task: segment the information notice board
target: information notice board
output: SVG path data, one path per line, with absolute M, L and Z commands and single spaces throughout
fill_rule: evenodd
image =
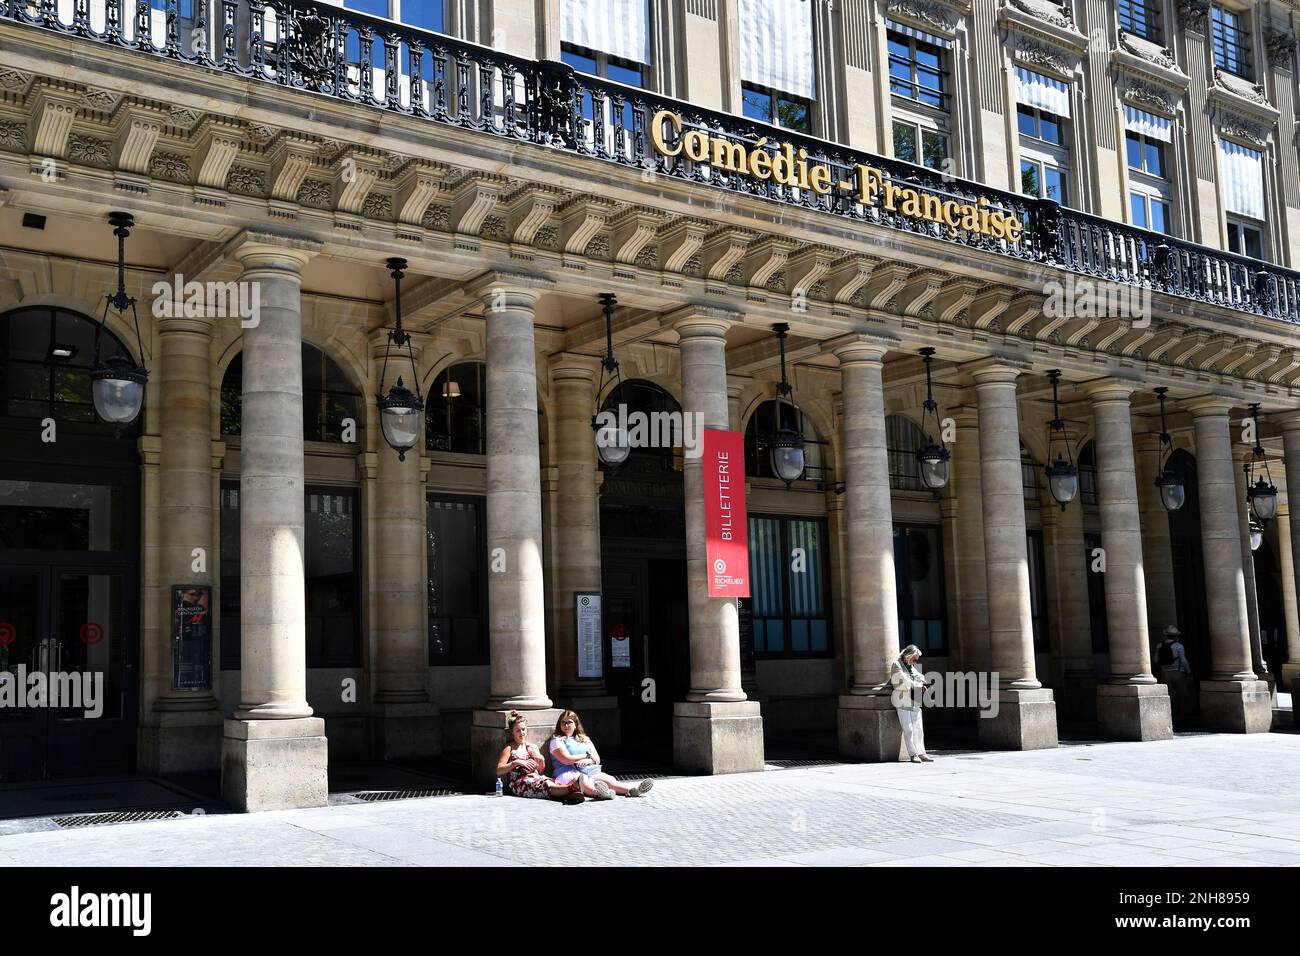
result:
M 576 592 L 575 600 L 576 631 L 578 648 L 579 678 L 598 678 L 603 676 L 603 645 L 602 632 L 601 594 L 597 592 Z
M 171 618 L 173 685 L 178 690 L 207 690 L 212 688 L 212 669 L 211 588 L 204 585 L 172 586 Z

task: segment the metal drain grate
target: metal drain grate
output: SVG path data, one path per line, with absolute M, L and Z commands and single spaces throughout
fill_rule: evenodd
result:
M 187 816 L 178 810 L 134 810 L 82 815 L 54 818 L 53 822 L 64 828 L 73 828 L 132 822 L 172 819 Z
M 463 795 L 463 791 L 443 788 L 429 789 L 422 789 L 364 792 L 353 794 L 356 799 L 366 802 L 375 802 L 421 798 Z
M 840 766 L 841 761 L 828 758 L 802 758 L 800 759 L 774 759 L 767 761 L 768 765 L 787 769 L 801 767 Z
M 620 782 L 631 780 L 653 779 L 658 780 L 674 779 L 680 776 L 679 774 L 666 773 L 662 772 L 621 772 L 610 775 Z

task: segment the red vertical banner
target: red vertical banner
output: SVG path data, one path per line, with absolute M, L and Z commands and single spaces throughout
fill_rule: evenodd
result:
M 749 580 L 743 437 L 740 432 L 705 429 L 703 433 L 702 476 L 706 530 L 706 557 L 708 580 L 708 596 L 713 597 L 750 597 Z

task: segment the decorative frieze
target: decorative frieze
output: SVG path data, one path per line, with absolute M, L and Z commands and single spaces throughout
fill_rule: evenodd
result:
M 190 168 L 188 158 L 184 155 L 172 152 L 156 152 L 152 158 L 149 170 L 150 177 L 155 179 L 184 184 L 188 184 L 190 180 Z
M 227 176 L 226 185 L 227 190 L 233 194 L 258 197 L 264 196 L 265 190 L 263 174 L 258 170 L 245 166 L 232 166 Z
M 71 162 L 83 165 L 101 168 L 111 168 L 111 145 L 109 141 L 81 135 L 73 134 L 68 138 L 67 157 Z
M 1047 0 L 1006 0 L 1010 5 L 1036 18 L 1063 28 L 1073 28 L 1074 24 L 1072 13 L 1068 5 L 1064 5 Z
M 889 0 L 888 13 L 892 15 L 900 15 L 921 25 L 931 27 L 942 33 L 953 34 L 961 18 L 961 12 L 953 7 L 938 0 Z
M 25 150 L 27 125 L 22 123 L 6 121 L 0 121 L 0 147 L 16 151 Z
M 301 184 L 295 197 L 295 201 L 303 206 L 318 209 L 330 209 L 332 205 L 332 188 L 330 183 L 321 180 L 305 179 Z
M 1218 125 L 1221 134 L 1247 142 L 1261 149 L 1267 145 L 1270 130 L 1263 125 L 1232 113 L 1221 112 Z
M 1121 95 L 1133 105 L 1170 116 L 1174 115 L 1177 109 L 1178 93 L 1163 86 L 1130 78 L 1125 79 Z

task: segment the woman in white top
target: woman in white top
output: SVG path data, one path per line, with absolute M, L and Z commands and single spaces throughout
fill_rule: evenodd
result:
M 909 644 L 890 665 L 890 682 L 893 688 L 891 700 L 898 713 L 903 731 L 903 738 L 912 763 L 932 762 L 932 758 L 926 753 L 925 748 L 920 702 L 916 698 L 915 691 L 926 686 L 925 679 L 915 666 L 921 656 L 920 648 Z

